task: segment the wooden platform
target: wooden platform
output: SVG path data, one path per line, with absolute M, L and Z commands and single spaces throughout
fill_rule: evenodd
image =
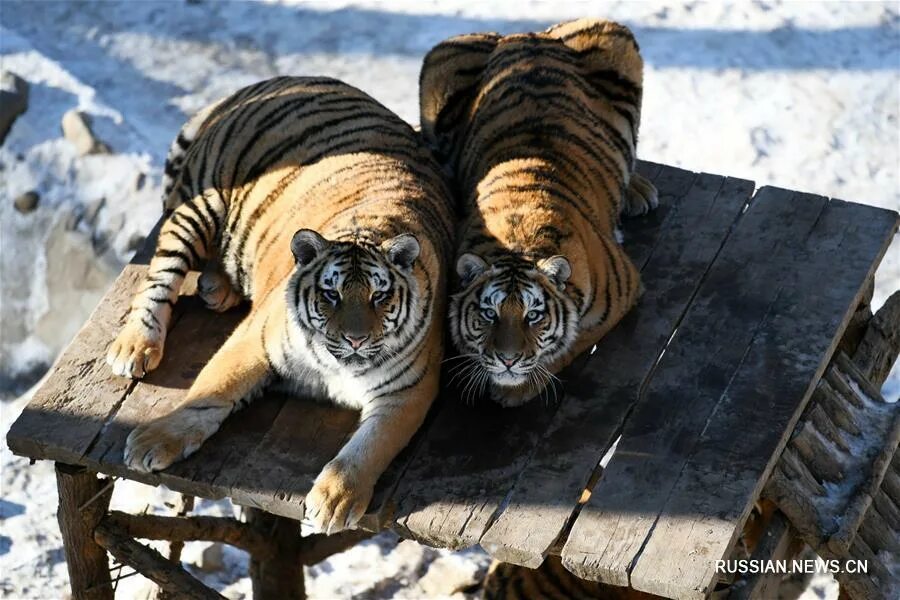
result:
M 565 566 L 580 576 L 677 598 L 704 598 L 715 582 L 715 561 L 727 556 L 875 270 L 899 224 L 895 212 L 772 187 L 755 190 L 753 182 L 644 163 L 639 168 L 660 189 L 660 208 L 650 216 L 625 222 L 626 247 L 641 270 L 646 290 L 639 306 L 598 347 L 564 374 L 565 392 L 559 402 L 503 410 L 486 401 L 467 407 L 450 389 L 434 407 L 424 428 L 380 480 L 364 526 L 373 529 L 389 528 L 425 544 L 454 548 L 478 544 L 503 561 L 536 567 L 547 553 L 561 554 Z M 155 476 L 130 471 L 122 465 L 123 442 L 131 427 L 166 412 L 243 315 L 239 310 L 222 316 L 203 310 L 193 297 L 179 300 L 162 367 L 139 383 L 112 376 L 103 358 L 146 267 L 148 249 L 128 266 L 8 434 L 9 447 L 18 455 L 64 462 L 205 497 L 229 497 L 238 503 L 296 519 L 303 515 L 303 498 L 318 471 L 336 452 L 356 425 L 356 414 L 306 399 L 268 395 L 234 418 L 193 457 Z M 577 503 L 589 481 L 594 488 L 586 505 Z M 604 470 L 599 463 L 619 440 Z

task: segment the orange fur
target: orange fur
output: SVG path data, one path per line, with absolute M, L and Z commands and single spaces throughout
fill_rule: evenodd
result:
M 443 41 L 427 55 L 420 79 L 422 132 L 453 172 L 465 215 L 459 231 L 457 272 L 460 277 L 450 310 L 451 331 L 458 350 L 482 368 L 473 370 L 483 384 L 489 380 L 494 398 L 506 405 L 516 405 L 538 394 L 560 369 L 603 337 L 636 302 L 641 289 L 638 272 L 621 247 L 616 235 L 620 214 L 642 214 L 656 206 L 656 188 L 634 172 L 642 90 L 642 60 L 631 32 L 615 23 L 585 19 L 555 26 L 543 33 L 509 35 L 474 34 Z
M 164 209 L 171 211 L 161 230 L 158 247 L 125 326 L 109 350 L 108 361 L 117 374 L 139 378 L 160 364 L 172 307 L 187 271 L 207 263 L 199 281 L 200 294 L 212 310 L 225 310 L 246 299 L 252 303 L 249 314 L 201 372 L 181 404 L 171 413 L 134 429 L 127 441 L 124 460 L 134 469 L 159 470 L 192 453 L 219 428 L 224 419 L 274 379 L 282 379 L 303 393 L 323 396 L 361 411 L 360 427 L 318 477 L 305 501 L 308 515 L 325 532 L 353 526 L 365 511 L 377 478 L 419 427 L 437 391 L 442 349 L 442 322 L 445 300 L 445 265 L 452 248 L 452 218 L 449 194 L 438 167 L 416 133 L 391 112 L 360 91 L 333 79 L 282 77 L 251 85 L 207 108 L 189 121 L 173 144 L 167 161 Z

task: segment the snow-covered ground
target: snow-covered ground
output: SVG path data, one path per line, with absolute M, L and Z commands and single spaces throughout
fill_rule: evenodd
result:
M 330 74 L 362 88 L 410 121 L 417 121 L 416 88 L 420 59 L 431 46 L 449 35 L 484 30 L 507 32 L 541 29 L 560 20 L 590 15 L 614 18 L 633 26 L 647 64 L 640 155 L 647 159 L 897 209 L 900 205 L 900 17 L 896 2 L 714 3 L 593 2 L 517 0 L 483 2 L 359 1 L 225 3 L 121 0 L 99 3 L 1 1 L 0 6 L 0 65 L 30 82 L 30 108 L 16 122 L 0 150 L 0 390 L 3 434 L 25 403 L 23 392 L 73 335 L 140 238 L 158 218 L 161 164 L 170 141 L 188 113 L 247 83 L 278 74 Z M 66 573 L 54 517 L 55 493 L 51 466 L 16 459 L 3 446 L 0 512 L 0 594 L 17 598 L 58 598 L 66 590 Z M 438 571 L 457 573 L 461 581 L 487 562 L 477 551 L 459 555 L 422 548 L 384 535 L 308 571 L 311 597 L 422 597 L 434 593 Z M 96 133 L 114 152 L 83 157 L 59 133 L 62 114 L 75 107 L 91 115 Z M 245 556 L 228 550 L 223 569 L 202 575 L 232 597 L 249 594 Z M 167 495 L 135 484 L 117 489 L 115 501 L 122 506 L 163 510 Z M 900 242 L 895 242 L 877 275 L 876 306 L 900 286 Z M 41 194 L 37 210 L 23 215 L 13 209 L 13 199 L 30 189 Z M 128 598 L 147 587 L 136 577 L 121 581 Z M 900 375 L 896 372 L 883 391 L 888 398 L 900 396 Z M 202 544 L 188 546 L 184 559 L 198 562 Z M 208 513 L 232 510 L 221 503 L 203 505 Z

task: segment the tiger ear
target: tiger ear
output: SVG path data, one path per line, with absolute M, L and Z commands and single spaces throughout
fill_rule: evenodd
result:
M 320 253 L 327 248 L 329 242 L 323 237 L 315 231 L 308 229 L 301 229 L 294 233 L 291 243 L 291 250 L 295 258 L 296 263 L 302 266 L 309 264 Z
M 392 264 L 402 269 L 409 269 L 418 257 L 420 253 L 420 245 L 416 237 L 411 234 L 402 234 L 382 242 L 381 247 Z
M 480 256 L 470 253 L 464 253 L 458 258 L 456 266 L 457 273 L 460 279 L 462 286 L 466 287 L 487 269 L 488 265 Z
M 560 255 L 556 255 L 545 259 L 540 260 L 537 264 L 537 268 L 553 282 L 559 290 L 565 289 L 565 284 L 571 275 L 571 267 L 569 261 L 564 257 Z
M 430 50 L 424 59 L 419 81 L 420 97 L 420 114 L 421 132 L 427 144 L 432 147 L 441 163 L 448 163 L 453 156 L 460 132 L 466 124 L 468 112 L 477 94 L 483 70 L 500 37 L 497 33 L 482 33 L 457 36 L 444 41 Z

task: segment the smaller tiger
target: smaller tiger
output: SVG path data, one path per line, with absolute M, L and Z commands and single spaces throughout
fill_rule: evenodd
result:
M 634 171 L 642 94 L 642 61 L 635 38 L 625 26 L 606 21 L 586 19 L 556 25 L 545 32 L 502 36 L 492 33 L 464 35 L 444 41 L 427 54 L 420 76 L 421 131 L 454 177 L 464 214 L 458 237 L 456 272 L 458 279 L 449 311 L 451 335 L 471 378 L 467 390 L 488 384 L 493 399 L 505 406 L 519 405 L 542 393 L 565 365 L 599 341 L 635 305 L 642 289 L 638 270 L 622 248 L 618 228 L 620 216 L 642 215 L 657 206 L 657 189 Z

